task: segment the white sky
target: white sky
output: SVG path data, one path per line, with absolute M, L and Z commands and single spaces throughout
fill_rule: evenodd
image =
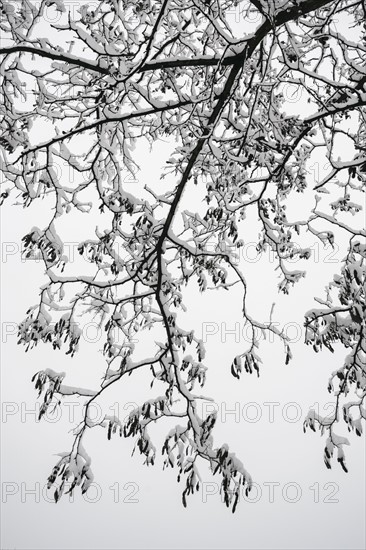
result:
M 232 358 L 248 346 L 241 310 L 241 292 L 235 286 L 230 292 L 214 291 L 201 295 L 193 284 L 189 286 L 184 300 L 189 312 L 180 316 L 185 328 L 195 328 L 198 336 L 207 335 L 205 364 L 209 367 L 207 383 L 202 393 L 213 398 L 219 414 L 214 434 L 216 444 L 227 442 L 257 483 L 247 502 L 241 502 L 234 516 L 221 502 L 218 490 L 219 477 L 212 478 L 205 464 L 201 464 L 202 490 L 188 499 L 188 509 L 182 507 L 181 495 L 184 485 L 176 482 L 176 470 L 163 471 L 160 457 L 154 467 L 145 468 L 139 453 L 130 458 L 133 441 L 114 437 L 110 442 L 104 429 L 90 430 L 84 443 L 91 457 L 96 484 L 84 498 L 77 491 L 72 502 L 65 496 L 56 506 L 44 490 L 46 479 L 57 460 L 56 453 L 69 450 L 72 439 L 71 407 L 80 412 L 77 399 L 68 398 L 56 423 L 51 418 L 36 423 L 33 411 L 37 395 L 30 380 L 36 371 L 49 367 L 57 371 L 67 371 L 66 384 L 96 388 L 105 366 L 99 340 L 92 344 L 93 328 L 86 334 L 79 353 L 73 359 L 43 343 L 28 353 L 15 342 L 14 325 L 24 319 L 26 309 L 37 302 L 39 286 L 46 281 L 41 263 L 21 260 L 20 239 L 34 225 L 43 226 L 49 213 L 44 202 L 37 202 L 28 210 L 6 204 L 1 211 L 2 260 L 1 265 L 1 326 L 2 330 L 1 385 L 2 412 L 1 433 L 1 548 L 6 549 L 166 549 L 190 549 L 307 550 L 358 550 L 365 547 L 365 440 L 350 433 L 351 446 L 345 450 L 349 473 L 345 474 L 335 461 L 332 471 L 326 469 L 322 458 L 325 439 L 312 432 L 303 433 L 302 422 L 309 408 L 315 404 L 324 414 L 331 398 L 327 392 L 327 379 L 341 363 L 347 352 L 338 345 L 333 355 L 326 350 L 318 355 L 304 344 L 303 315 L 315 304 L 313 296 L 324 297 L 324 287 L 340 269 L 347 242 L 341 232 L 337 233 L 339 250 L 324 249 L 314 237 L 298 241 L 314 249 L 314 255 L 306 262 L 296 262 L 296 268 L 307 270 L 307 274 L 286 297 L 277 293 L 278 273 L 268 254 L 255 261 L 253 246 L 258 230 L 254 216 L 241 225 L 248 255 L 241 263 L 248 281 L 248 311 L 260 321 L 268 321 L 272 303 L 276 302 L 273 320 L 286 325 L 292 340 L 293 360 L 285 367 L 282 345 L 277 341 L 261 341 L 259 353 L 263 361 L 259 380 L 255 375 L 242 375 L 240 382 L 230 375 Z M 122 417 L 144 399 L 159 394 L 159 388 L 149 392 L 150 375 L 141 371 L 109 391 L 97 414 L 118 409 Z M 142 170 L 136 175 L 139 184 L 157 184 L 171 144 L 159 141 L 151 154 L 143 145 L 136 154 Z M 104 230 L 102 219 L 80 215 L 65 217 L 61 231 L 66 243 L 93 237 L 95 225 Z M 305 195 L 295 195 L 287 208 L 293 217 L 305 217 L 314 202 Z M 180 210 L 198 208 L 198 191 L 187 187 Z M 168 421 L 153 432 L 158 450 L 169 427 Z M 314 158 L 314 173 L 323 174 L 326 158 Z M 287 107 L 297 112 L 305 107 L 299 98 Z M 363 214 L 352 221 L 355 228 L 363 225 Z M 343 155 L 352 155 L 344 142 L 339 149 Z M 65 177 L 65 167 L 59 167 Z
M 313 295 L 322 296 L 324 287 L 339 268 L 344 249 L 331 256 L 319 246 L 319 258 L 307 260 L 307 277 L 296 285 L 288 297 L 277 295 L 277 277 L 273 264 L 264 256 L 257 262 L 245 262 L 249 288 L 249 312 L 267 322 L 272 301 L 277 303 L 273 320 L 284 323 L 293 341 L 294 360 L 285 367 L 282 346 L 277 342 L 261 342 L 260 353 L 263 360 L 260 377 L 245 375 L 238 382 L 229 372 L 231 359 L 249 345 L 240 313 L 241 295 L 240 290 L 208 292 L 202 296 L 191 286 L 185 301 L 189 311 L 183 318 L 185 327 L 195 327 L 198 335 L 206 336 L 208 380 L 203 393 L 214 398 L 220 418 L 215 428 L 215 441 L 228 443 L 242 460 L 262 492 L 255 503 L 242 502 L 234 516 L 227 510 L 216 493 L 218 480 L 212 479 L 204 464 L 201 468 L 203 490 L 188 501 L 188 509 L 183 509 L 180 498 L 183 486 L 176 483 L 176 471 L 161 471 L 161 459 L 154 468 L 145 468 L 139 454 L 131 459 L 132 441 L 117 438 L 107 442 L 105 429 L 93 429 L 85 440 L 101 498 L 91 504 L 78 494 L 71 504 L 66 497 L 56 505 L 46 501 L 40 491 L 56 459 L 54 454 L 70 449 L 71 405 L 64 407 L 59 422 L 38 422 L 25 411 L 33 408 L 36 395 L 30 380 L 34 372 L 47 367 L 68 372 L 67 384 L 96 387 L 104 366 L 99 343 L 90 343 L 94 338 L 93 326 L 89 330 L 78 354 L 73 359 L 43 344 L 26 354 L 12 333 L 14 324 L 24 318 L 25 309 L 37 301 L 38 288 L 43 279 L 41 263 L 21 261 L 20 253 L 9 254 L 35 222 L 41 226 L 42 204 L 26 210 L 16 207 L 3 208 L 1 231 L 3 246 L 2 281 L 2 325 L 3 329 L 2 380 L 3 421 L 1 426 L 2 444 L 2 548 L 125 548 L 227 548 L 362 549 L 364 542 L 363 520 L 365 509 L 364 440 L 351 436 L 352 446 L 347 449 L 348 475 L 335 464 L 332 470 L 326 470 L 322 457 L 324 442 L 320 435 L 301 431 L 303 418 L 313 403 L 319 403 L 320 413 L 331 400 L 326 390 L 328 376 L 341 364 L 345 351 L 338 347 L 334 355 L 326 351 L 317 355 L 303 344 L 303 313 L 313 305 Z M 102 410 L 117 406 L 125 417 L 133 405 L 152 395 L 148 392 L 149 377 L 140 372 L 109 393 Z M 141 178 L 148 172 L 151 179 L 159 176 L 161 158 L 156 152 L 147 158 L 145 151 L 141 158 L 143 168 Z M 69 226 L 74 241 L 84 236 L 87 225 L 78 223 Z M 123 488 L 128 481 L 136 485 L 138 503 L 122 502 L 134 489 L 134 485 Z M 288 483 L 288 500 L 300 495 L 298 502 L 288 503 L 282 493 Z M 38 486 L 39 502 L 25 491 Z M 158 441 L 169 428 L 167 424 L 154 434 Z M 270 485 L 274 485 L 274 502 L 270 502 Z M 248 245 L 248 258 L 254 258 L 254 250 Z M 189 203 L 190 193 L 188 189 L 183 201 Z M 320 502 L 314 502 L 317 489 Z M 82 409 L 75 404 L 75 414 Z M 338 502 L 324 502 L 327 497 Z M 235 409 L 236 415 L 226 412 Z

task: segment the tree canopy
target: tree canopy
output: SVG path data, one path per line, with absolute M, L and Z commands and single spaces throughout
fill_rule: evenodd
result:
M 239 379 L 243 372 L 259 374 L 260 359 L 256 331 L 271 332 L 285 345 L 285 362 L 292 360 L 288 337 L 273 324 L 254 319 L 248 310 L 245 270 L 237 261 L 248 213 L 254 212 L 261 227 L 256 250 L 272 250 L 280 276 L 279 291 L 287 295 L 306 272 L 292 269 L 289 259 L 310 259 L 311 249 L 294 244 L 308 233 L 321 243 L 334 245 L 336 229 L 348 235 L 349 247 L 340 273 L 334 275 L 318 308 L 305 312 L 306 342 L 317 352 L 341 342 L 348 351 L 344 362 L 331 376 L 328 388 L 336 403 L 334 414 L 325 418 L 310 410 L 303 427 L 326 434 L 324 461 L 329 468 L 335 451 L 340 465 L 347 471 L 343 447 L 349 440 L 335 432 L 342 422 L 359 436 L 365 416 L 365 282 L 366 234 L 359 215 L 366 179 L 366 9 L 363 1 L 345 0 L 103 0 L 68 4 L 65 0 L 2 0 L 0 17 L 2 93 L 0 135 L 4 181 L 0 202 L 14 201 L 28 208 L 34 201 L 53 198 L 47 227 L 34 227 L 22 238 L 26 255 L 41 254 L 48 281 L 40 290 L 40 299 L 19 325 L 19 340 L 28 350 L 42 341 L 73 356 L 77 353 L 81 334 L 80 317 L 92 313 L 104 331 L 105 372 L 100 388 L 86 389 L 65 384 L 65 375 L 49 368 L 35 374 L 33 380 L 42 400 L 40 416 L 68 395 L 85 396 L 84 421 L 75 429 L 73 449 L 63 453 L 48 479 L 58 500 L 69 483 L 86 491 L 93 479 L 85 435 L 93 426 L 88 415 L 90 405 L 113 384 L 118 384 L 140 368 L 151 378 L 152 397 L 131 413 L 126 423 L 113 416 L 102 419 L 109 439 L 115 432 L 134 439 L 147 464 L 154 464 L 157 451 L 149 435 L 149 424 L 171 416 L 178 423 L 167 433 L 162 450 L 166 466 L 175 467 L 184 482 L 183 499 L 199 489 L 199 463 L 201 458 L 220 477 L 225 504 L 235 510 L 241 488 L 250 491 L 251 476 L 227 445 L 214 446 L 215 413 L 201 419 L 197 406 L 207 371 L 204 342 L 180 322 L 185 288 L 194 281 L 202 292 L 241 284 L 243 317 L 253 327 L 250 347 L 228 361 L 228 373 Z M 59 220 L 78 211 L 82 216 L 92 215 L 96 204 L 100 216 L 106 216 L 110 228 L 79 244 L 79 254 L 88 256 L 88 265 L 76 272 L 58 232 Z M 155 143 L 160 138 L 176 144 L 161 176 L 168 179 L 139 186 L 126 183 L 125 173 L 137 174 L 140 142 Z M 328 169 L 312 190 L 313 206 L 307 219 L 292 219 L 285 206 L 309 192 L 308 163 L 320 149 L 328 162 Z M 146 358 L 137 359 L 136 333 L 151 330 L 163 335 Z M 289 114 L 285 87 L 290 84 L 302 96 L 302 114 Z M 201 198 L 188 210 L 180 207 L 185 190 Z M 339 139 L 346 139 L 352 152 L 345 158 L 339 157 Z M 67 166 L 70 177 L 57 173 L 60 165 Z

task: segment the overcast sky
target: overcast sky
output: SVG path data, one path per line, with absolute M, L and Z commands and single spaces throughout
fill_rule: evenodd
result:
M 234 516 L 220 501 L 217 478 L 212 478 L 205 465 L 201 464 L 202 490 L 188 501 L 188 508 L 184 510 L 181 501 L 182 485 L 177 484 L 175 471 L 162 471 L 162 461 L 149 468 L 144 467 L 139 454 L 131 458 L 132 441 L 117 438 L 107 441 L 105 429 L 94 429 L 87 436 L 87 451 L 92 457 L 95 483 L 87 497 L 76 494 L 72 503 L 65 497 L 56 505 L 50 502 L 52 495 L 44 490 L 46 478 L 57 459 L 54 454 L 69 450 L 72 428 L 82 408 L 76 399 L 66 398 L 60 413 L 39 423 L 35 421 L 35 393 L 30 378 L 37 371 L 49 366 L 57 371 L 68 371 L 68 383 L 87 385 L 89 380 L 95 383 L 102 374 L 104 363 L 96 330 L 92 325 L 85 332 L 79 353 L 73 358 L 42 343 L 28 353 L 16 343 L 15 324 L 24 318 L 26 309 L 38 301 L 38 287 L 45 281 L 41 263 L 22 260 L 19 250 L 22 236 L 35 224 L 42 226 L 42 203 L 25 210 L 17 206 L 3 208 L 1 222 L 2 252 L 2 340 L 4 345 L 2 352 L 2 545 L 4 549 L 57 548 L 143 548 L 358 549 L 364 548 L 365 478 L 365 446 L 362 438 L 351 437 L 352 445 L 347 449 L 348 475 L 335 464 L 332 470 L 325 469 L 322 457 L 324 441 L 318 433 L 302 433 L 302 421 L 309 408 L 315 405 L 324 414 L 331 401 L 326 389 L 329 374 L 341 364 L 346 351 L 338 346 L 334 355 L 327 351 L 317 354 L 303 343 L 303 313 L 314 305 L 313 296 L 322 296 L 325 285 L 339 268 L 344 252 L 341 248 L 332 254 L 314 244 L 314 258 L 307 261 L 307 275 L 286 298 L 277 294 L 275 265 L 267 255 L 257 259 L 248 239 L 246 269 L 248 279 L 251 313 L 268 322 L 271 303 L 277 302 L 273 319 L 285 326 L 292 341 L 293 361 L 285 367 L 282 345 L 276 341 L 260 341 L 260 352 L 263 362 L 260 377 L 244 375 L 239 382 L 230 375 L 231 359 L 248 346 L 248 334 L 240 314 L 241 291 L 212 291 L 202 295 L 190 286 L 185 302 L 189 306 L 184 322 L 206 340 L 208 377 L 204 393 L 214 398 L 215 405 L 202 405 L 219 411 L 214 441 L 230 444 L 251 474 L 256 484 L 248 500 L 243 499 Z M 102 415 L 109 408 L 124 417 L 136 403 L 151 395 L 148 390 L 149 378 L 140 373 L 126 380 L 126 387 L 109 392 L 107 401 L 95 408 L 95 415 Z M 158 146 L 154 155 L 141 154 L 142 170 L 138 177 L 158 178 L 165 146 Z M 76 225 L 69 227 L 76 243 L 86 226 Z M 153 435 L 160 443 L 168 428 L 164 426 Z M 189 204 L 189 190 L 183 200 Z
M 213 403 L 202 403 L 202 413 L 215 409 L 219 412 L 214 434 L 217 445 L 227 442 L 253 477 L 254 487 L 248 498 L 243 496 L 235 514 L 221 502 L 218 477 L 212 477 L 205 464 L 201 464 L 201 491 L 188 499 L 188 508 L 183 508 L 181 497 L 184 486 L 176 481 L 176 470 L 162 470 L 162 460 L 159 456 L 155 466 L 147 468 L 139 454 L 131 455 L 133 441 L 115 437 L 108 441 L 106 430 L 96 428 L 86 435 L 85 446 L 91 458 L 95 480 L 87 495 L 64 496 L 57 505 L 46 487 L 47 477 L 57 460 L 56 454 L 70 449 L 72 433 L 83 408 L 76 397 L 67 398 L 56 416 L 49 415 L 40 422 L 36 421 L 36 394 L 31 379 L 34 373 L 47 367 L 68 373 L 66 383 L 96 389 L 106 366 L 101 351 L 103 343 L 92 323 L 85 328 L 79 352 L 73 358 L 42 343 L 26 354 L 24 346 L 17 346 L 16 324 L 24 319 L 28 306 L 38 303 L 39 287 L 46 282 L 42 263 L 32 260 L 24 261 L 21 255 L 21 238 L 35 225 L 42 227 L 48 222 L 49 206 L 46 201 L 37 201 L 28 210 L 8 203 L 1 211 L 1 328 L 2 332 L 1 383 L 2 414 L 1 423 L 1 545 L 3 549 L 171 549 L 326 550 L 360 550 L 365 548 L 365 440 L 350 434 L 351 446 L 345 450 L 349 473 L 345 474 L 335 460 L 330 471 L 323 464 L 324 438 L 312 432 L 303 433 L 302 424 L 307 411 L 313 406 L 322 413 L 332 412 L 331 397 L 327 391 L 328 377 L 341 365 L 347 351 L 337 345 L 333 354 L 326 350 L 318 354 L 304 344 L 303 314 L 315 305 L 314 296 L 324 297 L 324 287 L 340 269 L 346 251 L 347 237 L 338 231 L 336 249 L 324 248 L 315 238 L 305 237 L 300 243 L 312 248 L 313 256 L 305 262 L 297 261 L 298 269 L 307 269 L 307 275 L 285 296 L 277 294 L 279 275 L 272 257 L 268 254 L 257 255 L 253 244 L 257 238 L 258 228 L 255 216 L 242 225 L 245 247 L 240 261 L 248 281 L 248 311 L 260 321 L 268 322 L 272 305 L 276 301 L 272 320 L 285 327 L 291 342 L 293 360 L 286 366 L 282 344 L 275 339 L 260 340 L 261 376 L 244 374 L 239 381 L 230 375 L 232 358 L 249 346 L 248 333 L 241 315 L 242 296 L 239 288 L 201 293 L 190 284 L 184 299 L 188 311 L 180 317 L 184 329 L 193 328 L 206 343 L 205 363 L 209 368 L 204 394 L 214 399 Z M 95 408 L 96 417 L 116 411 L 124 418 L 133 407 L 156 394 L 149 389 L 151 377 L 140 371 L 109 392 Z M 126 186 L 158 185 L 162 169 L 173 143 L 159 141 L 151 152 L 144 144 L 136 150 L 136 158 L 141 167 L 134 182 L 126 171 Z M 66 217 L 60 225 L 60 233 L 69 247 L 86 238 L 93 238 L 96 224 L 101 230 L 108 226 L 103 218 L 78 214 Z M 313 204 L 313 195 L 306 193 L 289 200 L 290 218 L 306 217 Z M 326 168 L 326 158 L 318 154 L 309 165 L 309 185 L 320 180 Z M 306 102 L 287 87 L 288 113 L 305 113 Z M 200 209 L 198 190 L 187 187 L 180 209 Z M 152 429 L 152 436 L 158 450 L 171 426 L 168 422 Z M 345 158 L 352 153 L 342 141 L 338 149 Z M 357 228 L 363 225 L 363 215 L 353 222 Z M 68 177 L 67 168 L 59 166 L 61 177 Z M 36 127 L 38 140 L 45 128 Z

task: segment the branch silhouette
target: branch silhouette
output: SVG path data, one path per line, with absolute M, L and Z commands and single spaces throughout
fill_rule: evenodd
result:
M 60 23 L 48 25 L 41 7 L 25 10 L 19 5 L 2 11 L 0 23 L 7 46 L 0 48 L 2 88 L 0 139 L 5 190 L 1 194 L 1 204 L 15 203 L 27 207 L 46 196 L 54 200 L 46 228 L 33 227 L 22 239 L 25 257 L 42 259 L 48 281 L 41 289 L 39 303 L 27 309 L 26 318 L 19 325 L 19 342 L 29 350 L 43 342 L 74 357 L 84 342 L 80 320 L 92 315 L 102 333 L 106 367 L 99 388 L 91 389 L 65 384 L 66 373 L 47 368 L 32 377 L 41 402 L 40 418 L 70 394 L 84 399 L 83 415 L 75 428 L 72 449 L 63 453 L 47 479 L 56 499 L 80 486 L 84 493 L 93 481 L 91 459 L 86 450 L 88 432 L 98 424 L 106 428 L 108 440 L 115 434 L 133 439 L 146 464 L 154 464 L 158 454 L 150 435 L 150 425 L 169 416 L 180 423 L 167 433 L 161 450 L 165 467 L 176 467 L 178 481 L 184 481 L 183 500 L 200 489 L 199 463 L 207 462 L 213 475 L 219 474 L 224 503 L 235 512 L 243 490 L 248 495 L 252 485 L 251 475 L 226 444 L 216 446 L 213 439 L 216 413 L 200 417 L 198 404 L 211 398 L 201 394 L 208 371 L 203 340 L 183 322 L 186 288 L 196 283 L 201 292 L 241 287 L 243 319 L 249 324 L 252 336 L 248 347 L 227 362 L 233 377 L 261 372 L 257 333 L 271 333 L 283 344 L 285 364 L 293 358 L 288 336 L 271 321 L 267 323 L 255 318 L 247 304 L 251 291 L 240 254 L 244 244 L 241 226 L 248 212 L 255 212 L 261 230 L 256 245 L 257 252 L 272 251 L 280 278 L 278 290 L 287 296 L 305 275 L 305 270 L 293 269 L 292 260 L 309 260 L 312 251 L 305 244 L 297 247 L 293 236 L 316 238 L 322 245 L 334 247 L 336 230 L 346 234 L 350 244 L 340 272 L 328 286 L 321 308 L 305 312 L 305 342 L 318 352 L 339 342 L 350 351 L 342 366 L 330 375 L 329 390 L 334 396 L 334 415 L 325 418 L 310 410 L 303 427 L 328 434 L 323 457 L 328 468 L 335 451 L 341 467 L 347 472 L 344 449 L 349 440 L 335 432 L 341 425 L 361 436 L 366 392 L 365 343 L 365 230 L 348 220 L 363 210 L 356 197 L 364 194 L 366 178 L 366 71 L 363 42 L 356 43 L 340 29 L 334 30 L 337 14 L 345 12 L 364 38 L 362 1 L 289 0 L 285 2 L 251 2 L 260 19 L 257 27 L 246 34 L 245 18 L 235 28 L 229 14 L 242 8 L 233 0 L 185 3 L 178 0 L 153 0 L 143 3 L 100 0 L 98 7 L 82 6 L 77 17 L 59 0 Z M 139 369 L 151 377 L 151 397 L 130 413 L 126 420 L 107 415 L 98 423 L 92 422 L 91 405 Z M 174 183 L 147 182 L 142 189 L 136 182 L 139 144 L 159 140 L 176 145 L 161 174 Z M 79 264 L 72 259 L 60 234 L 60 221 L 71 212 L 108 219 L 108 229 L 78 244 Z M 285 205 L 312 191 L 312 210 L 299 220 L 292 220 Z M 327 171 L 312 185 L 309 168 L 312 158 L 321 148 L 328 163 Z M 336 139 L 349 139 L 353 153 L 340 159 Z M 290 85 L 299 93 L 299 114 L 294 115 L 292 101 L 285 89 Z M 189 211 L 182 201 L 185 191 L 200 195 Z M 135 340 L 150 331 L 155 336 L 151 347 Z M 60 46 L 53 47 L 50 38 L 57 29 Z M 48 128 L 43 142 L 34 127 Z M 134 185 L 123 177 L 127 171 Z

